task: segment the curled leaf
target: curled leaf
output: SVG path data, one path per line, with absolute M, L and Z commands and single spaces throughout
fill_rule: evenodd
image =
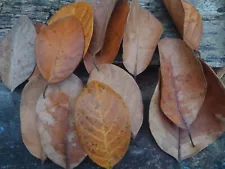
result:
M 35 48 L 37 63 L 37 65 L 42 75 L 48 83 L 56 83 L 64 80 L 70 76 L 73 72 L 80 62 L 82 58 L 84 47 L 84 36 L 82 27 L 80 23 L 75 16 L 71 16 L 60 20 L 50 25 L 42 30 L 38 35 L 36 39 L 36 44 Z
M 92 6 L 87 2 L 75 2 L 64 6 L 51 17 L 48 23 L 50 25 L 56 21 L 57 21 L 66 17 L 71 16 L 75 16 L 80 22 L 83 28 L 84 34 L 85 46 L 83 55 L 85 55 L 89 47 L 90 42 L 92 37 L 93 31 L 93 13 Z
M 116 5 L 114 9 L 108 24 L 105 37 L 104 44 L 101 50 L 98 54 L 95 55 L 96 63 L 98 64 L 109 63 L 113 63 L 114 60 L 119 50 L 122 40 L 125 28 L 127 22 L 127 18 L 129 11 L 129 7 L 128 0 L 119 0 Z M 90 53 L 85 56 L 84 60 L 85 66 L 88 72 L 92 72 L 91 71 L 94 67 L 94 56 Z
M 82 89 L 82 83 L 79 78 L 73 75 L 66 80 L 62 82 L 57 84 L 49 85 L 46 91 L 46 98 L 44 99 L 42 95 L 40 97 L 38 101 L 36 109 L 38 116 L 38 130 L 40 134 L 41 142 L 44 150 L 49 159 L 50 159 L 57 164 L 63 167 L 70 166 L 69 168 L 73 168 L 79 165 L 83 160 L 86 156 L 81 146 L 76 133 L 74 126 L 74 117 L 73 113 L 74 109 L 74 103 L 79 94 Z
M 0 75 L 4 84 L 6 85 L 6 87 L 12 91 L 18 86 L 30 77 L 35 66 L 36 60 L 35 62 L 34 43 L 35 39 L 37 35 L 33 24 L 31 20 L 26 16 L 22 16 L 14 27 L 6 36 L 0 43 Z
M 161 99 L 160 103 L 162 110 L 169 119 L 178 126 L 184 129 L 188 127 L 196 118 L 199 111 L 203 104 L 205 97 L 207 88 L 207 84 L 201 64 L 197 58 L 194 55 L 192 51 L 186 44 L 183 40 L 166 38 L 159 41 L 159 47 L 161 70 Z
M 114 65 L 110 64 L 99 64 L 101 65 L 98 65 L 99 72 L 96 68 L 92 70 L 88 82 L 97 81 L 98 81 L 105 84 L 109 86 L 116 92 L 120 95 L 128 107 L 129 109 L 131 120 L 131 129 L 133 138 L 135 138 L 142 125 L 143 119 L 143 105 L 141 92 L 139 87 L 136 82 L 132 77 L 132 76 L 122 69 Z
M 203 31 L 202 17 L 196 9 L 195 7 L 194 7 L 189 3 L 184 0 L 163 0 L 164 3 L 169 13 L 174 21 L 179 32 L 182 35 L 183 39 L 189 46 L 191 48 L 194 50 L 198 50 Z
M 102 83 L 96 81 L 92 81 L 87 85 L 81 93 L 76 102 L 75 107 L 75 123 L 76 129 L 79 135 L 81 143 L 85 151 L 92 160 L 99 165 L 107 169 L 110 169 L 122 159 L 126 152 L 128 148 L 130 140 L 131 133 L 130 126 L 130 122 L 129 111 L 126 105 L 120 96 L 116 93 L 108 86 Z
M 194 144 L 195 142 L 195 147 L 192 147 L 187 134 L 185 130 L 178 130 L 176 126 L 166 117 L 160 108 L 160 88 L 157 86 L 154 94 L 151 101 L 149 113 L 149 122 L 151 131 L 157 143 L 161 149 L 169 154 L 178 160 L 179 159 L 178 154 L 180 155 L 180 160 L 182 160 L 193 156 L 205 148 L 210 144 L 214 142 L 225 130 L 225 125 L 224 121 L 225 115 L 225 90 L 222 83 L 216 76 L 212 69 L 201 60 L 201 61 L 208 84 L 208 88 L 205 100 L 203 105 L 195 121 L 191 124 L 190 129 L 193 139 Z M 180 150 L 178 149 L 178 145 L 180 148 Z M 180 141 L 180 146 L 179 145 Z
M 40 136 L 37 129 L 36 124 L 36 118 L 37 114 L 36 111 L 36 107 L 37 101 L 41 94 L 44 90 L 46 83 L 39 73 L 39 76 L 33 76 L 26 85 L 23 90 L 21 98 L 20 112 L 21 128 L 22 138 L 25 145 L 31 154 L 36 157 L 42 160 L 45 160 L 46 158 L 44 151 L 43 151 L 40 139 Z
M 123 41 L 123 63 L 126 68 L 129 72 L 135 76 L 136 76 L 144 71 L 147 67 L 152 59 L 155 50 L 158 42 L 162 34 L 163 30 L 162 25 L 150 12 L 145 9 L 139 4 L 138 0 L 133 0 L 131 4 L 130 10 L 130 14 L 129 14 L 126 28 Z

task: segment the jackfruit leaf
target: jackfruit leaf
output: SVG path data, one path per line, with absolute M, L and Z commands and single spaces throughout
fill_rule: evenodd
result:
M 157 86 L 151 101 L 149 112 L 149 119 L 150 129 L 157 143 L 161 149 L 172 156 L 177 159 L 183 160 L 187 158 L 192 157 L 212 143 L 225 131 L 225 125 L 224 121 L 225 117 L 225 90 L 221 81 L 217 77 L 211 68 L 201 60 L 200 60 L 203 67 L 204 71 L 208 84 L 208 88 L 205 101 L 195 121 L 191 124 L 190 129 L 193 139 L 194 144 L 195 142 L 195 147 L 192 146 L 190 142 L 186 130 L 180 129 L 165 116 L 160 107 L 160 88 L 161 87 Z
M 35 50 L 37 62 L 37 65 L 42 75 L 46 81 L 50 84 L 60 82 L 64 80 L 70 76 L 76 68 L 81 61 L 84 49 L 84 35 L 82 26 L 79 20 L 77 20 L 75 16 L 70 16 L 55 22 L 52 24 L 44 28 L 38 35 L 36 39 Z
M 46 91 L 45 97 L 44 99 L 42 93 L 37 103 L 36 109 L 38 117 L 38 125 L 37 125 L 41 140 L 41 143 L 44 150 L 49 159 L 51 159 L 55 163 L 65 168 L 73 168 L 79 165 L 84 159 L 86 155 L 81 146 L 76 132 L 74 126 L 74 113 L 73 115 L 74 107 L 74 103 L 81 91 L 83 86 L 82 83 L 78 77 L 72 74 L 68 79 L 60 83 L 49 85 Z
M 144 71 L 147 67 L 152 59 L 155 50 L 157 46 L 157 44 L 163 32 L 163 28 L 161 23 L 147 10 L 142 7 L 141 6 L 138 1 L 139 0 L 133 0 L 131 3 L 129 16 L 128 17 L 126 28 L 124 35 L 123 44 L 123 63 L 126 68 L 129 72 L 135 76 L 136 76 Z
M 0 43 L 0 75 L 3 82 L 6 87 L 12 91 L 26 80 L 29 78 L 33 71 L 36 63 L 34 49 L 34 45 L 35 39 L 37 35 L 35 28 L 31 20 L 26 16 L 21 16 L 18 22 L 13 28 L 3 39 Z
M 120 95 L 128 107 L 129 109 L 131 120 L 131 125 L 132 135 L 134 139 L 137 135 L 142 125 L 143 121 L 143 104 L 141 92 L 139 87 L 133 77 L 124 70 L 120 68 L 117 66 L 110 64 L 100 64 L 101 65 L 98 65 L 99 72 L 95 67 L 92 71 L 89 77 L 89 78 L 88 82 L 97 81 L 98 81 L 105 84 L 109 86 L 116 92 Z
M 75 106 L 75 125 L 82 145 L 85 151 L 92 160 L 99 165 L 107 169 L 110 169 L 122 159 L 126 152 L 128 148 L 130 140 L 131 133 L 129 112 L 128 108 L 122 99 L 118 94 L 114 92 L 112 88 L 102 83 L 96 81 L 92 81 L 84 88 L 77 100 Z

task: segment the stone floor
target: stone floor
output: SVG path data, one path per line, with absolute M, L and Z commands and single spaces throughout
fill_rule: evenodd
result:
M 180 169 L 178 168 L 187 169 L 225 169 L 225 135 L 223 136 L 214 143 L 204 150 L 192 158 L 186 160 L 179 164 L 177 161 L 162 151 L 157 145 L 149 130 L 148 119 L 148 111 L 150 100 L 157 82 L 158 67 L 149 67 L 146 71 L 138 76 L 136 80 L 141 89 L 145 107 L 145 120 L 140 132 L 135 140 L 132 140 L 129 149 L 124 158 L 114 169 Z M 24 86 L 24 83 L 12 93 L 0 83 L 0 169 L 61 169 L 48 160 L 43 167 L 41 166 L 41 162 L 32 156 L 26 149 L 22 141 L 20 127 L 20 117 L 19 112 L 21 92 Z M 77 169 L 99 169 L 88 157 Z M 74 74 L 78 75 L 85 84 L 88 76 L 82 64 Z

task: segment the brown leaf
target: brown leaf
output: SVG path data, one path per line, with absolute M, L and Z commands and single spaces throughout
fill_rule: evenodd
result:
M 225 90 L 222 83 L 216 76 L 212 69 L 202 61 L 201 61 L 208 84 L 208 88 L 206 98 L 202 107 L 196 119 L 190 127 L 190 130 L 192 134 L 193 140 L 195 147 L 192 147 L 187 134 L 185 130 L 180 129 L 180 159 L 182 160 L 191 157 L 199 152 L 215 141 L 225 130 L 225 125 L 224 121 L 225 117 Z M 169 154 L 178 160 L 178 154 L 179 134 L 177 128 L 163 113 L 159 106 L 160 100 L 160 93 L 158 85 L 151 101 L 149 113 L 149 122 L 151 131 L 157 143 L 161 149 Z
M 164 0 L 164 3 L 168 11 L 176 25 L 177 28 L 179 32 L 182 36 L 184 41 L 194 50 L 198 50 L 203 31 L 202 17 L 196 9 L 196 8 L 184 0 Z
M 52 16 L 48 23 L 49 25 L 59 20 L 72 15 L 76 17 L 80 22 L 83 28 L 84 32 L 85 47 L 83 55 L 85 55 L 89 47 L 93 32 L 93 13 L 92 6 L 87 2 L 75 2 L 64 6 Z
M 36 22 L 34 25 L 37 33 L 38 35 L 42 30 L 43 29 L 48 25 L 45 24 L 40 22 Z
M 97 65 L 98 64 L 109 63 L 113 63 L 114 60 L 119 50 L 122 40 L 127 20 L 127 18 L 129 11 L 129 7 L 128 0 L 119 0 L 116 5 L 109 22 L 106 33 L 103 47 L 101 51 L 95 56 Z M 84 60 L 85 66 L 88 72 L 92 72 L 91 71 L 94 67 L 94 60 L 93 55 L 90 53 L 85 56 Z
M 131 4 L 130 11 L 130 15 L 129 13 L 127 24 L 123 41 L 123 63 L 126 68 L 129 72 L 135 76 L 143 72 L 147 67 L 152 59 L 152 57 L 156 48 L 158 42 L 162 34 L 163 30 L 162 24 L 148 11 L 142 7 L 141 6 L 138 1 L 139 0 L 133 0 Z
M 57 84 L 49 85 L 46 91 L 46 96 L 45 100 L 41 94 L 37 104 L 36 110 L 39 118 L 38 125 L 38 130 L 40 134 L 41 139 L 41 143 L 46 154 L 52 161 L 61 166 L 65 168 L 67 159 L 69 160 L 70 168 L 74 168 L 80 164 L 86 156 L 79 142 L 74 126 L 74 117 L 73 113 L 74 109 L 74 103 L 79 94 L 82 89 L 82 83 L 79 78 L 73 75 L 69 79 Z
M 162 110 L 169 119 L 177 125 L 182 128 L 186 130 L 191 123 L 195 120 L 200 109 L 204 101 L 206 93 L 207 84 L 201 64 L 194 55 L 192 51 L 186 44 L 183 40 L 177 39 L 167 38 L 163 38 L 159 43 L 160 62 L 161 68 L 161 102 L 160 102 Z
M 56 83 L 64 80 L 70 76 L 73 72 L 80 62 L 82 58 L 84 47 L 84 36 L 82 27 L 79 21 L 75 16 L 71 16 L 60 20 L 50 25 L 42 30 L 38 35 L 36 39 L 36 44 L 35 48 L 37 63 L 37 65 L 41 73 L 48 83 Z
M 132 134 L 133 138 L 135 138 L 142 125 L 143 121 L 143 104 L 141 92 L 139 87 L 136 82 L 132 77 L 132 76 L 122 69 L 114 65 L 110 64 L 102 64 L 98 66 L 99 70 L 99 72 L 96 68 L 92 70 L 88 82 L 94 81 L 95 80 L 105 84 L 109 86 L 116 92 L 120 95 L 128 107 L 129 109 L 131 120 L 131 126 Z
M 21 98 L 20 112 L 21 128 L 22 138 L 25 145 L 31 154 L 36 157 L 43 160 L 43 162 L 46 158 L 46 156 L 42 148 L 42 147 L 39 134 L 36 125 L 36 107 L 37 101 L 44 89 L 47 83 L 44 80 L 40 75 L 38 76 L 33 76 L 26 85 L 23 90 Z
M 96 81 L 92 81 L 87 85 L 81 93 L 76 102 L 75 107 L 75 123 L 76 129 L 79 135 L 81 143 L 85 151 L 92 160 L 99 165 L 107 169 L 110 169 L 122 159 L 126 152 L 128 148 L 130 140 L 131 132 L 130 126 L 129 111 L 126 105 L 120 96 L 116 93 L 108 86 L 102 83 Z
M 117 1 L 118 0 L 91 0 L 91 4 L 93 9 L 94 17 L 94 30 L 89 49 L 89 51 L 92 55 L 96 55 L 102 48 L 104 43 L 105 35 L 108 24 L 110 18 L 114 8 Z
M 35 66 L 34 42 L 37 34 L 36 33 L 34 26 L 31 20 L 26 16 L 22 16 L 14 27 L 6 36 L 0 43 L 0 74 L 3 82 L 6 86 L 8 88 L 12 91 L 18 86 L 30 77 Z

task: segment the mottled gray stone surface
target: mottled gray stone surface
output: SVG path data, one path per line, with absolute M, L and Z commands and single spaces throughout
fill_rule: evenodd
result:
M 223 136 L 214 143 L 194 157 L 186 160 L 180 164 L 174 159 L 162 151 L 160 149 L 155 142 L 149 130 L 148 121 L 148 111 L 150 100 L 157 82 L 158 67 L 156 66 L 150 66 L 146 71 L 137 77 L 137 82 L 141 89 L 145 107 L 145 120 L 142 128 L 136 139 L 131 142 L 129 150 L 124 158 L 115 168 L 116 169 L 197 169 L 225 169 L 225 136 Z M 33 157 L 26 149 L 22 141 L 20 127 L 20 121 L 19 112 L 21 92 L 25 84 L 23 84 L 11 94 L 0 82 L 0 169 L 61 169 L 49 161 L 42 167 L 40 161 Z M 188 0 L 198 8 L 203 17 L 204 25 L 204 36 L 201 43 L 201 50 L 203 58 L 212 66 L 221 66 L 225 65 L 225 0 Z M 0 0 L 0 39 L 9 31 L 20 15 L 28 15 L 34 21 L 46 21 L 49 16 L 62 5 L 72 1 L 73 0 Z M 142 5 L 149 9 L 164 25 L 164 36 L 174 37 L 178 37 L 175 29 L 161 1 L 162 0 L 142 0 Z M 100 169 L 88 158 L 76 169 Z M 82 80 L 85 84 L 88 76 L 85 72 L 84 67 L 80 66 L 76 73 Z M 158 65 L 157 51 L 154 57 L 153 65 Z M 115 62 L 122 67 L 120 56 Z

